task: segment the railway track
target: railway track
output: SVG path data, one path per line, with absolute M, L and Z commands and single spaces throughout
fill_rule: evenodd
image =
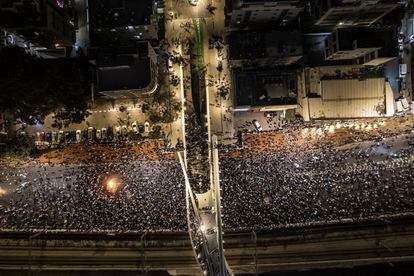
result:
M 256 240 L 252 239 L 252 231 L 227 231 L 224 237 L 227 261 L 236 274 L 248 272 L 254 274 L 256 266 L 259 272 L 282 270 L 353 266 L 370 264 L 414 261 L 414 217 L 407 217 L 358 223 L 345 223 L 333 225 L 271 230 L 256 230 Z M 182 232 L 146 233 L 144 241 L 141 237 L 143 233 L 127 233 L 112 235 L 104 233 L 43 233 L 2 231 L 0 235 L 0 271 L 13 269 L 52 270 L 113 270 L 136 271 L 144 269 L 149 270 L 173 270 L 197 275 L 199 269 L 194 257 L 188 233 Z M 145 263 L 140 261 L 145 257 Z

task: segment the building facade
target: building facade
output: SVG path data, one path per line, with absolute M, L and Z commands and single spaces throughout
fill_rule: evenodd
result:
M 18 0 L 0 1 L 0 25 L 2 29 L 10 35 L 5 42 L 9 44 L 20 43 L 27 43 L 26 48 L 34 47 L 46 49 L 64 47 L 71 47 L 75 41 L 74 23 L 72 15 L 72 8 L 70 5 L 60 1 L 44 0 L 20 1 Z
M 391 116 L 395 115 L 395 97 L 396 93 L 393 79 L 388 78 L 397 61 L 394 57 L 388 59 L 376 59 L 362 65 L 340 65 L 306 68 L 299 78 L 303 84 L 298 100 L 298 113 L 307 121 L 315 119 L 334 119 L 378 117 Z

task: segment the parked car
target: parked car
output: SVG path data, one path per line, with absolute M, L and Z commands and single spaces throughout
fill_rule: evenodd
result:
M 108 136 L 107 135 L 107 129 L 106 128 L 102 128 L 101 131 L 101 137 L 103 140 L 107 140 Z
M 139 133 L 143 133 L 145 130 L 145 129 L 144 125 L 140 124 L 139 126 L 138 124 L 138 129 Z
M 58 133 L 54 131 L 52 133 L 52 143 L 56 144 L 57 142 L 58 144 Z
M 113 127 L 112 129 L 112 127 L 108 127 L 107 130 L 107 132 L 108 140 L 112 141 L 114 137 Z
M 97 130 L 96 131 L 96 139 L 100 140 L 101 138 L 101 130 L 99 129 Z
M 70 141 L 70 132 L 69 131 L 65 131 L 64 134 L 66 144 L 67 143 L 71 142 Z
M 78 143 L 82 141 L 82 131 L 80 130 L 76 130 L 76 140 Z
M 45 139 L 45 133 L 43 132 L 37 132 L 37 140 L 41 142 L 43 142 Z
M 121 134 L 122 136 L 126 136 L 128 133 L 128 129 L 126 125 L 122 125 L 121 130 Z
M 70 131 L 70 142 L 72 143 L 76 143 L 77 140 L 76 135 L 76 131 Z
M 93 127 L 89 127 L 88 129 L 87 136 L 89 141 L 93 141 L 95 138 L 95 129 Z
M 116 126 L 115 129 L 115 137 L 118 138 L 121 136 L 121 127 L 120 126 Z
M 139 132 L 137 122 L 133 122 L 132 125 L 132 129 L 134 133 L 138 133 Z
M 263 129 L 259 122 L 257 120 L 253 120 L 252 122 L 256 129 L 256 130 L 260 132 L 264 130 Z
M 189 0 L 190 5 L 197 6 L 198 0 Z
M 149 133 L 150 131 L 150 126 L 149 122 L 145 122 L 144 127 L 144 131 L 145 133 Z
M 83 129 L 81 133 L 82 133 L 82 141 L 87 141 L 88 139 L 88 129 Z
M 64 141 L 64 132 L 63 131 L 59 131 L 58 136 L 58 142 L 61 143 Z
M 51 143 L 52 141 L 52 133 L 51 132 L 47 132 L 45 135 L 45 140 L 46 142 Z

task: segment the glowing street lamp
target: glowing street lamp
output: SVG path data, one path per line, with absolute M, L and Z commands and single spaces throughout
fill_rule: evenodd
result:
M 104 183 L 104 187 L 107 191 L 111 193 L 115 193 L 119 190 L 121 182 L 115 178 L 108 178 Z

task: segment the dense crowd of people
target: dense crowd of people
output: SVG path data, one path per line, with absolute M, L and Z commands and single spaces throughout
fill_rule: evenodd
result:
M 301 123 L 295 123 L 279 137 L 273 134 L 253 135 L 247 136 L 247 148 L 236 155 L 227 154 L 221 161 L 221 183 L 223 199 L 223 210 L 225 227 L 232 229 L 250 228 L 269 228 L 282 227 L 293 224 L 308 225 L 308 224 L 333 222 L 345 219 L 359 220 L 377 217 L 381 215 L 409 213 L 414 210 L 414 149 L 412 145 L 413 134 L 410 128 L 400 132 L 393 132 L 392 129 L 353 133 L 347 136 L 336 135 L 335 138 L 341 137 L 340 141 L 320 135 L 313 138 L 303 134 Z
M 225 229 L 262 229 L 333 222 L 344 220 L 364 220 L 382 215 L 409 214 L 414 210 L 414 152 L 412 127 L 402 131 L 378 130 L 374 133 L 364 132 L 352 133 L 349 137 L 338 135 L 328 138 L 323 136 L 309 137 L 303 134 L 303 125 L 295 122 L 279 133 L 246 134 L 244 149 L 223 149 L 220 153 L 220 172 L 222 192 L 223 221 Z M 141 147 L 151 153 L 137 158 L 120 158 L 111 162 L 101 155 L 90 156 L 79 163 L 72 162 L 59 164 L 37 161 L 18 167 L 9 166 L 5 164 L 0 166 L 0 224 L 3 229 L 66 229 L 78 231 L 99 231 L 104 230 L 117 231 L 150 230 L 187 231 L 187 225 L 184 178 L 179 160 L 170 154 L 164 156 L 147 145 Z M 207 149 L 207 144 L 197 138 L 205 138 L 204 128 L 199 125 L 187 135 L 187 142 L 191 142 L 187 152 L 190 181 L 193 190 L 201 192 L 209 188 Z M 113 192 L 107 185 L 112 178 L 118 184 Z M 197 119 L 188 117 L 187 124 Z M 342 137 L 340 143 L 333 138 Z
M 186 211 L 184 181 L 182 171 L 178 161 L 145 161 L 89 164 L 52 166 L 43 164 L 31 164 L 29 168 L 24 167 L 17 169 L 6 167 L 1 168 L 0 173 L 3 185 L 6 180 L 9 187 L 17 187 L 16 191 L 10 196 L 10 202 L 0 202 L 0 224 L 3 228 L 25 230 L 30 228 L 45 229 L 63 229 L 89 231 L 109 230 L 114 231 L 147 230 L 181 230 L 186 229 Z M 106 184 L 112 180 L 120 185 L 113 190 L 108 190 Z
M 209 155 L 208 150 L 209 150 L 207 133 L 207 129 L 203 120 L 203 118 L 198 118 L 191 106 L 187 104 L 187 113 L 185 117 L 186 125 L 186 138 L 187 160 L 187 171 L 190 184 L 194 192 L 199 193 L 204 193 L 210 189 L 209 166 Z

